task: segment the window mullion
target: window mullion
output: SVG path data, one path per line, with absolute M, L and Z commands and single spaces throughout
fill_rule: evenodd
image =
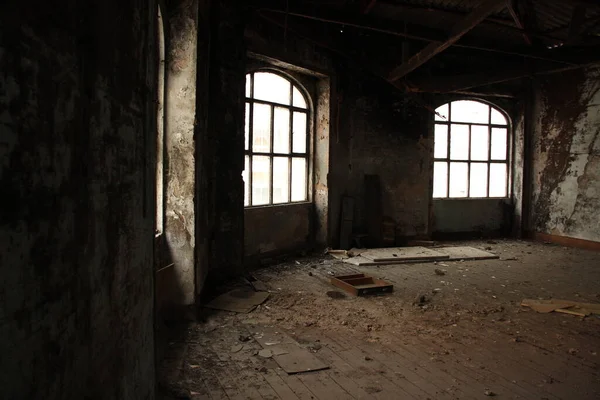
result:
M 249 206 L 253 206 L 253 136 L 254 114 L 254 105 L 255 103 L 251 100 L 249 110 L 250 108 L 249 129 L 248 128 L 249 136 L 248 144 L 249 160 L 249 172 L 248 170 L 249 187 L 248 202 Z M 254 72 L 250 76 L 250 97 L 253 98 L 254 96 Z
M 449 198 L 450 196 L 450 180 L 451 154 L 450 154 L 452 135 L 452 130 L 451 117 L 451 113 L 452 103 L 449 103 L 448 114 L 449 123 L 448 124 L 448 131 L 447 152 L 447 156 L 448 160 L 447 165 L 447 176 L 446 193 L 446 197 Z
M 269 195 L 269 204 L 273 204 L 273 179 L 274 173 L 273 168 L 274 160 L 273 156 L 274 146 L 274 128 L 275 110 L 275 106 L 270 107 L 271 112 L 270 129 L 270 147 L 269 156 L 270 172 Z
M 293 156 L 293 123 L 294 113 L 292 109 L 290 109 L 289 118 L 289 138 L 288 172 L 288 200 L 291 204 L 292 200 L 292 160 L 291 156 Z
M 490 187 L 491 167 L 492 163 L 491 162 L 491 139 L 492 141 L 491 134 L 491 129 L 492 129 L 491 125 L 488 125 L 488 157 L 487 180 L 487 184 L 486 193 L 487 197 L 490 197 Z M 490 108 L 490 119 L 491 117 L 491 106 Z
M 470 196 L 471 171 L 471 141 L 472 129 L 472 125 L 469 125 L 468 134 L 467 158 L 468 162 L 467 163 L 468 168 L 467 179 L 467 198 L 471 197 Z

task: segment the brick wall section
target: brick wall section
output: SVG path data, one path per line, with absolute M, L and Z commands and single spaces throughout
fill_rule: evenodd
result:
M 2 6 L 0 17 L 0 208 L 0 363 L 0 384 L 3 398 L 58 399 L 74 398 L 129 399 L 149 399 L 154 397 L 152 241 L 153 237 L 153 160 L 149 145 L 153 137 L 151 95 L 146 83 L 153 81 L 154 70 L 146 64 L 147 38 L 152 38 L 155 14 L 152 1 L 132 0 L 107 0 L 84 2 L 71 1 L 31 4 L 12 0 Z

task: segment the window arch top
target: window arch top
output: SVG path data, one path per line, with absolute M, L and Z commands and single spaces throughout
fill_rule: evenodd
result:
M 304 109 L 308 108 L 306 99 L 298 87 L 293 82 L 278 74 L 264 71 L 251 73 L 246 75 L 246 97 L 248 98 L 290 106 Z
M 451 122 L 498 125 L 507 126 L 509 122 L 502 112 L 489 104 L 473 100 L 458 100 L 442 105 L 435 110 L 436 112 L 435 120 L 441 122 Z

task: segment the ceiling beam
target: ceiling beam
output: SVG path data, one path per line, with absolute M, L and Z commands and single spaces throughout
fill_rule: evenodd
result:
M 434 42 L 438 43 L 445 40 L 442 32 L 435 30 L 406 25 L 406 32 L 401 31 L 397 29 L 397 24 L 391 24 L 384 20 L 367 16 L 357 16 L 340 12 L 332 12 L 322 9 L 318 12 L 312 12 L 302 8 L 294 7 L 289 10 L 285 10 L 269 8 L 263 8 L 264 11 L 275 13 L 279 13 L 294 17 L 302 18 L 329 24 L 333 24 L 381 33 L 404 38 L 430 43 Z M 509 55 L 521 58 L 526 58 L 558 63 L 569 65 L 573 65 L 573 63 L 555 58 L 551 58 L 539 52 L 521 52 L 508 49 L 487 47 L 470 42 L 461 41 L 461 43 L 454 43 L 452 47 Z
M 425 83 L 413 82 L 418 91 L 433 93 L 455 93 L 469 90 L 483 86 L 507 82 L 515 80 L 537 76 L 555 74 L 600 65 L 600 61 L 595 61 L 582 64 L 557 68 L 547 68 L 539 70 L 532 70 L 525 67 L 521 68 L 504 69 L 500 71 L 492 72 L 467 74 L 454 76 L 449 76 L 430 78 Z
M 363 15 L 364 14 L 369 14 L 378 1 L 376 0 L 362 0 L 361 3 L 362 3 L 362 7 L 361 7 Z
M 505 4 L 504 0 L 487 0 L 474 10 L 461 21 L 452 28 L 450 35 L 446 41 L 439 43 L 431 43 L 419 52 L 413 56 L 406 62 L 396 68 L 389 74 L 388 79 L 393 82 L 398 80 L 419 67 L 438 54 L 442 52 L 452 45 L 492 13 L 504 8 Z
M 412 15 L 412 19 L 416 18 L 427 19 L 427 14 L 447 17 L 449 19 L 458 20 L 465 17 L 467 13 L 448 9 L 393 3 L 383 2 L 379 0 L 377 6 L 371 14 L 376 15 L 381 18 L 398 21 L 404 21 L 407 15 Z M 484 19 L 481 23 L 489 28 L 494 26 L 509 30 L 518 33 L 522 33 L 525 31 L 517 27 L 511 20 L 491 17 Z M 557 42 L 561 39 L 541 32 L 529 31 L 528 36 L 555 42 Z

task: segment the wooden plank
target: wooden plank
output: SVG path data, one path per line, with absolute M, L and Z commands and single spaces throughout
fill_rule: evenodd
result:
M 342 207 L 340 231 L 340 248 L 344 249 L 348 249 L 351 247 L 352 243 L 353 222 L 354 216 L 354 209 L 355 203 L 354 198 L 346 196 L 342 198 Z
M 593 241 L 569 237 L 536 232 L 533 236 L 535 240 L 540 241 L 556 244 L 568 247 L 572 247 L 596 251 L 600 251 L 600 242 Z
M 365 214 L 367 229 L 367 245 L 371 247 L 377 247 L 381 246 L 382 240 L 382 224 L 383 220 L 382 209 L 382 197 L 380 177 L 377 175 L 371 175 L 365 174 L 364 179 Z
M 298 376 L 299 380 L 303 382 L 311 391 L 317 399 L 332 399 L 351 400 L 354 398 L 326 374 L 307 374 Z
M 477 7 L 462 20 L 452 28 L 450 35 L 447 40 L 441 43 L 430 43 L 422 50 L 410 58 L 409 60 L 393 70 L 388 76 L 388 80 L 392 82 L 397 81 L 423 64 L 438 54 L 442 52 L 451 46 L 472 29 L 491 14 L 505 7 L 506 4 L 504 0 L 487 0 Z
M 429 248 L 416 246 L 412 247 L 395 247 L 389 248 L 371 249 L 361 252 L 361 256 L 376 262 L 397 261 L 412 261 L 425 259 L 431 261 L 448 259 L 450 257 L 447 254 L 443 253 L 438 249 L 434 250 Z
M 465 260 L 479 260 L 498 259 L 499 257 L 498 255 L 468 246 L 455 246 L 451 247 L 436 248 L 438 252 L 445 254 L 449 256 L 448 261 Z

